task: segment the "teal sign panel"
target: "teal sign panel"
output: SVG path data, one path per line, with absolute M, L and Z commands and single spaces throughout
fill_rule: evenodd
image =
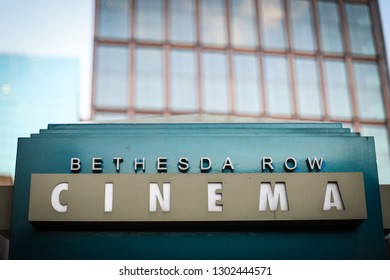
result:
M 346 259 L 386 259 L 386 253 L 382 221 L 374 142 L 372 137 L 362 137 L 339 124 L 327 123 L 219 124 L 52 124 L 28 138 L 19 138 L 15 180 L 10 250 L 10 259 Z M 64 178 L 91 175 L 142 174 L 180 174 L 180 182 L 185 181 L 186 175 L 194 181 L 194 175 L 243 174 L 249 178 L 251 174 L 286 174 L 280 177 L 298 173 L 344 173 L 361 174 L 365 205 L 361 201 L 364 217 L 358 220 L 343 216 L 341 220 L 304 220 L 250 221 L 187 221 L 183 220 L 164 222 L 164 214 L 158 222 L 145 220 L 123 224 L 113 221 L 102 225 L 88 221 L 75 223 L 71 221 L 34 223 L 29 221 L 30 198 L 32 178 L 51 177 L 43 174 L 64 174 Z M 259 200 L 258 211 L 288 211 L 288 202 L 283 202 L 283 182 L 276 182 L 282 187 L 270 186 L 266 192 L 267 182 L 259 182 Z M 321 211 L 343 211 L 343 187 L 337 187 L 337 182 L 328 182 L 323 201 L 319 206 Z M 67 211 L 66 184 L 59 184 L 52 193 L 51 207 L 59 213 Z M 218 183 L 212 182 L 211 188 L 215 188 L 209 195 L 209 212 L 220 212 Z M 158 210 L 148 211 L 171 211 L 166 204 L 166 192 L 157 186 L 154 190 Z M 98 202 L 84 198 L 85 212 Z M 109 199 L 102 203 L 102 211 L 113 211 Z M 297 196 L 301 204 L 310 203 L 311 196 Z M 107 182 L 105 196 L 110 197 L 113 185 Z M 34 197 L 39 197 L 39 184 L 34 183 Z M 144 192 L 152 197 L 152 186 Z M 276 202 L 276 210 L 272 210 L 272 201 Z

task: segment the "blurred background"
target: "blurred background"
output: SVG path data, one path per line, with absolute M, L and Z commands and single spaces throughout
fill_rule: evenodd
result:
M 384 45 L 390 46 L 390 19 L 386 15 L 390 10 L 390 1 L 340 0 L 98 0 L 0 0 L 0 185 L 12 185 L 16 159 L 17 137 L 27 137 L 52 123 L 70 123 L 82 121 L 103 121 L 164 115 L 205 114 L 239 116 L 262 119 L 266 121 L 315 121 L 340 122 L 356 132 L 375 137 L 381 184 L 390 184 L 390 151 L 389 146 L 390 114 L 388 65 Z

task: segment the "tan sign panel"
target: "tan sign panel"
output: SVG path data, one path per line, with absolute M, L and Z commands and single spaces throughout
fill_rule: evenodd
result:
M 29 216 L 29 222 L 117 222 L 210 221 L 254 221 L 363 220 L 367 218 L 363 173 L 282 173 L 262 174 L 252 173 L 188 174 L 164 174 L 32 174 L 31 181 Z

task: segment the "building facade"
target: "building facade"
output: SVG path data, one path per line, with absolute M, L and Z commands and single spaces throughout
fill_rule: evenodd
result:
M 0 121 L 2 125 L 0 129 L 0 176 L 5 176 L 14 177 L 17 145 L 17 137 L 26 137 L 44 127 L 50 122 L 74 122 L 78 121 L 79 70 L 79 63 L 77 59 L 60 57 L 31 56 L 19 54 L 0 54 Z M 5 182 L 4 185 L 12 185 L 12 182 Z M 0 179 L 0 185 L 3 185 Z
M 361 134 L 375 136 L 380 183 L 385 184 L 390 183 L 390 153 L 389 149 L 390 109 L 388 72 L 379 12 L 378 1 L 352 0 L 329 1 L 323 0 L 172 0 L 97 0 L 96 4 L 92 107 L 92 119 L 99 120 L 155 115 L 168 115 L 190 113 L 224 114 L 285 120 L 339 122 Z

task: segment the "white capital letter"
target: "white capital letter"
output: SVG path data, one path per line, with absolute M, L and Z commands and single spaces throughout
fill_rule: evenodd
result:
M 222 171 L 226 171 L 224 170 L 228 168 L 233 172 L 234 171 L 234 167 L 232 162 L 231 161 L 230 157 L 227 157 L 222 168 Z
M 317 170 L 320 171 L 322 167 L 323 161 L 323 156 L 318 162 L 318 158 L 316 157 L 315 156 L 312 162 L 309 156 L 307 159 L 307 162 L 309 166 L 310 171 L 313 171 L 317 166 Z
M 273 164 L 272 166 L 273 160 L 271 157 L 263 157 L 262 162 L 262 170 L 263 172 L 266 168 L 267 165 L 271 172 L 272 171 L 274 170 Z
M 326 189 L 325 197 L 324 201 L 323 210 L 326 211 L 330 211 L 332 207 L 336 207 L 337 210 L 343 210 L 345 209 L 343 203 L 340 191 L 337 182 L 328 182 Z
M 78 158 L 71 158 L 70 171 L 73 172 L 79 172 L 81 169 L 81 160 Z
M 113 183 L 105 183 L 105 194 L 104 211 L 105 213 L 112 212 L 113 206 Z
M 288 211 L 288 201 L 287 196 L 286 187 L 284 182 L 280 183 L 275 183 L 275 185 L 274 194 L 272 191 L 271 183 L 261 183 L 260 188 L 259 207 L 259 211 L 263 211 L 261 212 L 267 211 L 267 205 L 269 204 L 270 211 L 277 211 L 278 205 L 280 200 L 280 210 L 283 211 Z
M 163 183 L 163 196 L 161 193 L 159 187 L 157 183 L 150 183 L 150 192 L 149 211 L 152 212 L 156 212 L 157 210 L 157 200 L 163 212 L 169 212 L 170 210 L 170 183 Z
M 210 171 L 212 165 L 211 163 L 211 159 L 207 157 L 201 157 L 200 162 L 200 168 L 201 172 L 206 172 Z
M 223 206 L 222 206 L 220 201 L 222 198 L 222 183 L 208 183 L 208 211 L 211 212 L 222 212 L 223 210 Z
M 52 194 L 51 195 L 51 204 L 54 210 L 61 213 L 67 212 L 67 204 L 63 205 L 61 204 L 60 199 L 60 195 L 62 191 L 67 190 L 68 190 L 68 183 L 61 183 L 54 187 Z

